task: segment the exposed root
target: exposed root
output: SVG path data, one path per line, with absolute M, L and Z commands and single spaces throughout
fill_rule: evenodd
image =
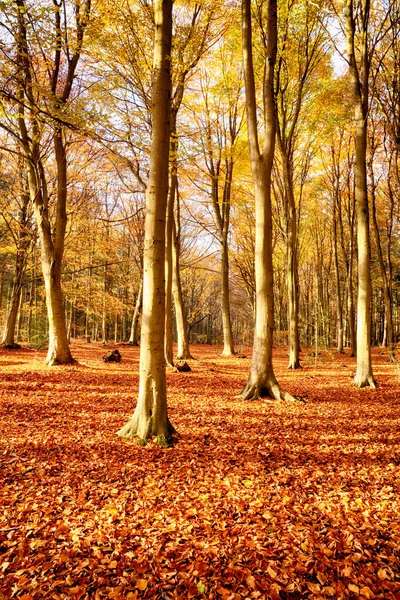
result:
M 305 403 L 305 398 L 298 398 L 281 389 L 278 383 L 266 384 L 252 384 L 247 382 L 240 395 L 243 400 L 270 399 L 278 401 L 295 402 L 300 402 Z
M 71 357 L 70 359 L 64 360 L 59 359 L 54 357 L 50 357 L 52 358 L 46 360 L 45 365 L 50 366 L 56 366 L 75 365 L 79 365 L 78 361 Z
M 146 441 L 154 436 L 158 437 L 163 435 L 168 441 L 176 431 L 171 422 L 167 418 L 167 431 L 154 431 L 152 426 L 153 424 L 151 420 L 147 420 L 145 423 L 141 422 L 139 416 L 135 413 L 130 419 L 117 433 L 118 436 L 125 439 L 129 439 L 138 438 Z
M 302 364 L 301 366 L 299 359 L 298 361 L 290 362 L 289 361 L 288 368 L 288 369 L 293 370 L 302 369 Z
M 356 375 L 353 381 L 353 385 L 359 388 L 370 387 L 375 390 L 377 386 L 377 384 L 375 380 L 372 375 L 368 376 L 366 379 L 358 380 L 357 379 L 357 375 Z

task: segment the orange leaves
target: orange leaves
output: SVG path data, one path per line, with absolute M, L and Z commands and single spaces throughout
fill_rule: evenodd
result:
M 147 588 L 148 582 L 146 579 L 140 579 L 136 582 L 136 586 L 139 590 L 143 591 Z
M 125 362 L 118 366 L 118 395 L 112 382 L 117 374 L 103 372 L 101 345 L 91 344 L 89 357 L 85 345 L 74 347 L 73 352 L 84 366 L 77 369 L 36 370 L 35 376 L 41 384 L 20 396 L 14 386 L 11 401 L 8 392 L 14 380 L 30 382 L 29 363 L 9 368 L 0 384 L 0 420 L 5 437 L 0 440 L 0 500 L 1 596 L 39 600 L 47 598 L 135 600 L 160 597 L 161 590 L 167 599 L 207 598 L 237 600 L 244 598 L 329 598 L 396 598 L 400 591 L 398 550 L 400 544 L 398 476 L 399 451 L 395 434 L 400 408 L 392 400 L 394 391 L 400 394 L 399 383 L 386 364 L 382 364 L 387 381 L 370 401 L 352 386 L 343 390 L 340 370 L 335 360 L 324 363 L 324 373 L 313 370 L 313 380 L 303 376 L 315 367 L 305 364 L 302 372 L 286 373 L 286 352 L 277 350 L 277 369 L 287 388 L 309 394 L 307 407 L 281 403 L 245 402 L 234 398 L 250 365 L 236 359 L 221 359 L 212 348 L 203 347 L 192 350 L 200 359 L 181 387 L 182 375 L 171 372 L 168 376 L 170 413 L 181 438 L 169 452 L 149 443 L 144 449 L 132 442 L 123 442 L 114 433 L 132 410 L 135 393 L 133 365 L 137 366 L 138 349 L 124 348 Z M 51 383 L 55 389 L 46 405 L 36 390 Z M 215 365 L 210 385 L 209 362 Z

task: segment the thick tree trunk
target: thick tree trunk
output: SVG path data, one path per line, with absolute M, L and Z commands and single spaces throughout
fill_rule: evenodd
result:
M 142 308 L 143 292 L 143 275 L 140 282 L 140 283 L 135 306 L 131 327 L 130 336 L 128 343 L 131 345 L 138 346 L 138 331 L 139 331 L 138 327 L 140 312 Z
M 47 310 L 49 329 L 49 343 L 46 364 L 50 365 L 65 364 L 72 364 L 75 362 L 71 354 L 68 342 L 61 285 L 61 279 L 60 266 L 51 257 L 50 259 L 42 253 L 42 267 L 45 285 Z
M 61 14 L 68 9 L 62 4 L 54 3 L 54 28 L 49 31 L 49 44 L 54 47 L 54 61 L 46 71 L 48 76 L 47 85 L 39 86 L 33 83 L 36 79 L 35 70 L 37 65 L 36 60 L 31 56 L 27 26 L 32 27 L 24 0 L 15 0 L 18 7 L 18 26 L 15 36 L 19 69 L 19 79 L 16 93 L 19 101 L 18 127 L 20 140 L 28 171 L 29 192 L 34 209 L 39 234 L 49 324 L 49 347 L 46 364 L 69 364 L 73 362 L 68 343 L 61 289 L 61 268 L 67 219 L 66 207 L 67 195 L 67 161 L 61 121 L 51 116 L 51 124 L 57 173 L 57 190 L 55 206 L 55 225 L 53 231 L 50 222 L 49 200 L 45 169 L 41 156 L 48 152 L 41 145 L 45 115 L 38 112 L 37 106 L 45 100 L 54 113 L 68 114 L 66 108 L 72 88 L 90 12 L 90 1 L 80 2 L 75 21 L 75 32 L 73 48 L 68 46 L 70 38 L 62 33 L 66 22 Z M 72 22 L 68 22 L 68 27 L 73 27 Z
M 168 420 L 164 347 L 165 305 L 165 262 L 166 218 L 168 187 L 169 139 L 170 133 L 170 103 L 171 81 L 170 64 L 172 29 L 172 0 L 154 0 L 155 31 L 152 99 L 153 97 L 152 132 L 149 178 L 146 193 L 146 211 L 144 253 L 143 309 L 140 352 L 140 378 L 138 402 L 132 418 L 117 434 L 129 438 L 136 436 L 143 439 L 147 439 L 154 435 L 168 439 L 174 429 Z
M 276 115 L 274 93 L 274 70 L 277 48 L 277 7 L 276 0 L 268 0 L 268 43 L 265 60 L 264 101 L 265 131 L 264 151 L 260 154 L 257 127 L 257 113 L 255 85 L 252 52 L 252 38 L 250 0 L 242 0 L 242 25 L 248 135 L 252 171 L 255 190 L 255 219 L 256 223 L 255 242 L 255 263 L 256 309 L 252 361 L 248 380 L 241 393 L 244 400 L 267 396 L 277 399 L 293 399 L 290 395 L 282 391 L 275 377 L 272 361 L 274 314 L 272 247 L 271 179 L 275 145 L 276 125 Z
M 28 169 L 28 178 L 31 198 L 33 202 L 41 247 L 42 268 L 45 286 L 47 311 L 49 330 L 49 343 L 46 364 L 50 365 L 74 363 L 68 343 L 61 285 L 61 269 L 64 244 L 64 238 L 67 219 L 66 210 L 66 190 L 67 170 L 65 150 L 62 138 L 62 133 L 59 129 L 54 136 L 54 142 L 57 166 L 57 199 L 56 222 L 54 241 L 51 232 L 47 206 L 47 190 L 44 183 L 44 175 L 41 176 L 42 186 L 41 190 L 37 184 L 37 177 L 41 170 L 41 164 L 38 162 L 36 170 L 29 164 Z

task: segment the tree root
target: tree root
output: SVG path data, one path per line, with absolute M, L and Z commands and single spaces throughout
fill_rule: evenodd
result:
M 45 365 L 50 366 L 56 366 L 75 365 L 79 365 L 78 361 L 71 357 L 70 359 L 64 360 L 59 359 L 52 357 L 51 358 L 46 360 Z
M 163 431 L 155 432 L 153 429 L 151 420 L 148 421 L 143 429 L 143 424 L 140 424 L 140 419 L 138 415 L 134 414 L 131 418 L 117 433 L 118 436 L 124 439 L 129 439 L 138 438 L 144 440 L 150 439 L 154 436 L 158 437 L 163 435 L 168 441 L 176 431 L 168 418 L 167 423 L 167 432 Z
M 244 400 L 251 400 L 267 398 L 278 401 L 293 402 L 300 402 L 305 403 L 305 399 L 300 397 L 296 397 L 281 389 L 278 383 L 264 384 L 252 384 L 247 382 L 239 396 Z
M 181 355 L 177 355 L 176 358 L 176 360 L 196 360 L 196 358 L 192 356 L 190 352 L 188 353 L 182 353 Z
M 371 375 L 367 377 L 367 378 L 360 381 L 356 381 L 357 374 L 353 381 L 353 385 L 359 388 L 370 387 L 375 390 L 377 386 L 377 384 L 373 376 Z
M 296 362 L 289 362 L 288 367 L 289 370 L 294 370 L 301 369 L 303 368 L 299 361 L 294 361 Z

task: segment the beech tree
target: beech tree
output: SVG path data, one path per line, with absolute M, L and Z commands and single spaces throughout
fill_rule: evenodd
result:
M 82 49 L 85 31 L 88 24 L 91 4 L 89 0 L 77 0 L 68 4 L 54 0 L 52 8 L 43 13 L 35 13 L 32 5 L 24 0 L 14 0 L 10 6 L 9 22 L 13 37 L 10 50 L 16 58 L 16 67 L 8 81 L 4 82 L 1 93 L 8 110 L 0 124 L 13 135 L 20 145 L 25 159 L 30 196 L 36 219 L 41 249 L 42 267 L 45 284 L 49 327 L 49 347 L 46 361 L 48 365 L 74 363 L 68 344 L 61 285 L 61 273 L 67 217 L 67 156 L 65 128 L 71 126 L 69 101 Z M 56 181 L 54 209 L 55 216 L 53 225 L 51 195 L 46 160 L 49 142 L 52 146 Z M 71 28 L 68 17 L 70 11 L 74 13 L 75 28 Z M 11 110 L 15 113 L 15 121 L 7 118 Z M 47 29 L 46 40 L 41 27 Z M 39 21 L 44 15 L 44 22 Z
M 229 356 L 234 354 L 234 348 L 231 319 L 230 295 L 229 256 L 228 240 L 230 229 L 233 176 L 234 167 L 238 152 L 238 139 L 242 123 L 243 110 L 240 104 L 242 80 L 240 70 L 233 73 L 229 58 L 235 55 L 228 51 L 219 53 L 216 59 L 224 64 L 220 79 L 211 80 L 207 73 L 203 74 L 201 80 L 202 97 L 204 108 L 201 112 L 196 122 L 201 133 L 201 151 L 204 157 L 204 170 L 209 182 L 209 195 L 214 224 L 216 232 L 215 236 L 219 244 L 221 260 L 221 306 L 223 345 L 222 355 Z
M 370 51 L 368 43 L 368 30 L 370 11 L 370 0 L 360 0 L 356 10 L 354 0 L 348 0 L 346 4 L 346 20 L 347 52 L 352 85 L 355 127 L 355 172 L 357 227 L 358 263 L 357 331 L 357 368 L 353 383 L 359 387 L 371 386 L 375 388 L 376 384 L 373 376 L 371 358 L 371 286 L 369 212 L 367 177 L 367 135 L 369 100 Z M 359 55 L 355 54 L 359 47 Z
M 23 157 L 17 153 L 17 160 L 12 161 L 15 173 L 13 184 L 9 186 L 6 201 L 8 206 L 0 205 L 1 215 L 14 242 L 15 250 L 14 275 L 13 279 L 8 311 L 2 337 L 2 345 L 9 348 L 14 348 L 18 313 L 20 306 L 21 296 L 28 259 L 28 254 L 34 238 L 29 192 Z M 15 160 L 15 155 L 11 155 Z
M 285 8 L 277 68 L 276 81 L 277 104 L 278 108 L 277 143 L 281 160 L 285 221 L 287 301 L 288 317 L 289 370 L 300 368 L 299 311 L 298 250 L 298 218 L 294 184 L 295 170 L 295 153 L 298 142 L 301 112 L 304 108 L 306 94 L 311 95 L 310 84 L 324 52 L 324 32 L 322 19 L 314 5 L 289 2 Z
M 264 108 L 264 146 L 261 152 L 257 124 L 257 113 L 255 80 L 253 62 L 251 4 L 250 0 L 242 0 L 242 20 L 243 50 L 247 122 L 250 157 L 255 193 L 255 274 L 256 296 L 254 339 L 252 362 L 248 380 L 241 393 L 243 399 L 249 399 L 267 396 L 280 400 L 293 400 L 292 396 L 281 389 L 275 376 L 272 361 L 274 313 L 272 244 L 271 189 L 271 176 L 274 158 L 276 129 L 276 111 L 274 91 L 274 72 L 277 50 L 277 0 L 268 0 L 267 31 L 267 44 L 263 55 L 264 63 L 263 100 Z
M 174 431 L 167 414 L 166 373 L 164 351 L 165 294 L 165 231 L 168 189 L 168 177 L 170 134 L 172 8 L 174 0 L 154 0 L 154 39 L 152 101 L 152 123 L 150 165 L 149 177 L 146 190 L 146 212 L 144 250 L 143 311 L 141 331 L 140 360 L 140 378 L 138 402 L 132 418 L 128 422 L 118 433 L 121 437 L 130 438 L 136 436 L 142 439 L 148 439 L 153 436 L 161 436 L 167 440 Z
M 179 233 L 179 224 L 177 220 L 180 212 L 174 210 L 178 197 L 178 162 L 179 140 L 178 116 L 183 100 L 187 82 L 209 45 L 213 43 L 214 32 L 211 26 L 214 19 L 217 3 L 210 4 L 207 8 L 197 1 L 190 13 L 191 18 L 188 23 L 178 19 L 174 31 L 173 59 L 174 63 L 173 74 L 173 89 L 171 101 L 171 110 L 170 125 L 171 129 L 170 172 L 167 212 L 166 233 L 166 311 L 165 334 L 165 356 L 167 364 L 173 366 L 172 327 L 172 300 L 174 300 L 177 323 L 179 346 L 178 354 L 179 358 L 191 358 L 187 335 L 183 330 L 187 326 L 181 323 L 184 319 L 183 299 L 180 293 L 179 244 L 177 237 Z M 183 12 L 187 12 L 187 5 Z

